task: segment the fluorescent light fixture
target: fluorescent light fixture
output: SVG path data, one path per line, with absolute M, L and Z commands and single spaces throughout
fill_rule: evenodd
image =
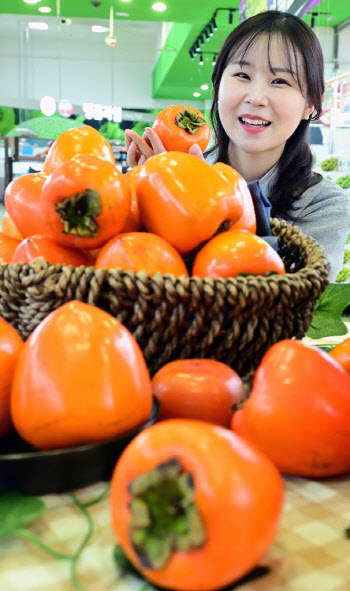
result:
M 108 27 L 106 27 L 98 25 L 93 25 L 91 28 L 92 32 L 98 33 L 102 33 L 108 31 Z
M 43 30 L 47 30 L 48 28 L 48 24 L 43 22 L 30 22 L 29 21 L 28 26 L 30 29 Z
M 129 13 L 121 12 L 115 12 L 115 15 L 119 17 L 129 17 L 130 15 Z
M 159 12 L 163 11 L 167 9 L 167 7 L 164 3 L 160 2 L 156 2 L 156 3 L 152 5 L 152 9 Z
M 205 91 L 206 90 L 208 90 L 209 86 L 207 84 L 203 84 L 200 88 Z
M 201 96 L 199 92 L 194 92 L 193 95 L 194 97 L 198 97 Z
M 120 0 L 123 2 L 129 2 L 131 0 Z
M 31 4 L 35 4 L 41 1 L 39 0 L 24 0 L 25 3 Z
M 39 12 L 45 13 L 49 13 L 51 12 L 51 8 L 49 7 L 43 6 L 38 8 Z
M 202 54 L 200 54 L 199 64 L 201 67 L 204 63 Z

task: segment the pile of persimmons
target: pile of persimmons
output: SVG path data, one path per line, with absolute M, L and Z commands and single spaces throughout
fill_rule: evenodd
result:
M 244 179 L 228 165 L 218 163 L 213 166 L 185 152 L 171 151 L 151 157 L 148 161 L 124 174 L 116 168 L 114 156 L 109 144 L 101 134 L 92 127 L 86 126 L 64 132 L 51 146 L 41 173 L 30 173 L 12 181 L 5 191 L 5 213 L 0 240 L 0 262 L 29 263 L 40 255 L 52 264 L 93 265 L 97 268 L 117 268 L 154 273 L 172 273 L 175 277 L 189 274 L 183 259 L 197 248 L 192 274 L 202 277 L 226 277 L 244 273 L 262 274 L 268 271 L 285 272 L 282 260 L 273 248 L 256 235 L 256 219 L 251 195 Z M 229 231 L 213 236 L 224 222 L 229 223 Z
M 244 390 L 242 378 L 231 367 L 212 359 L 180 359 L 167 364 L 151 377 L 137 341 L 121 323 L 103 310 L 78 301 L 71 301 L 51 312 L 34 330 L 25 343 L 10 324 L 0 318 L 0 437 L 14 431 L 37 449 L 50 450 L 94 443 L 124 434 L 148 421 L 154 397 L 160 402 L 159 420 L 133 438 L 117 461 L 111 483 L 111 515 L 116 536 L 131 562 L 150 582 L 175 591 L 212 591 L 238 580 L 263 558 L 276 533 L 283 505 L 283 473 L 312 478 L 330 477 L 350 471 L 350 338 L 327 354 L 292 338 L 278 342 L 265 354 L 255 374 L 249 397 Z M 43 170 L 14 180 L 5 191 L 6 210 L 0 243 L 1 262 L 28 263 L 40 255 L 53 264 L 93 265 L 97 268 L 119 268 L 152 273 L 189 274 L 183 259 L 195 251 L 192 275 L 215 278 L 270 271 L 284 273 L 283 262 L 275 251 L 255 234 L 256 222 L 250 193 L 242 176 L 224 164 L 211 165 L 185 152 L 171 151 L 157 155 L 124 175 L 116 169 L 110 145 L 93 128 L 85 127 L 63 133 L 50 148 Z M 232 223 L 229 229 L 214 236 L 223 221 Z

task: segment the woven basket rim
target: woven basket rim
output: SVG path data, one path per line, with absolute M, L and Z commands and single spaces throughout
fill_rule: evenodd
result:
M 159 271 L 151 276 L 145 271 L 135 271 L 118 268 L 110 269 L 96 269 L 92 266 L 86 267 L 73 267 L 73 265 L 57 264 L 51 264 L 41 256 L 29 263 L 1 263 L 0 268 L 12 268 L 18 271 L 26 269 L 29 275 L 40 270 L 47 270 L 50 266 L 55 273 L 67 270 L 83 268 L 91 271 L 100 278 L 117 275 L 121 278 L 126 277 L 136 281 L 138 279 L 143 282 L 159 278 L 176 283 L 183 283 L 194 282 L 217 286 L 224 284 L 248 284 L 253 281 L 255 283 L 261 279 L 268 282 L 271 280 L 275 283 L 285 283 L 286 281 L 307 279 L 309 275 L 313 276 L 317 271 L 328 276 L 330 265 L 322 247 L 310 236 L 302 232 L 297 225 L 292 225 L 276 218 L 270 218 L 272 233 L 283 243 L 282 231 L 284 231 L 299 239 L 305 253 L 305 265 L 300 269 L 282 274 L 274 272 L 269 272 L 262 275 L 251 274 L 240 274 L 236 277 L 222 278 L 199 277 L 194 275 L 183 275 L 175 277 L 172 273 L 161 274 Z

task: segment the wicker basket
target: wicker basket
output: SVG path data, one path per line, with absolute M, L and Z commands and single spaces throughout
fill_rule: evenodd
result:
M 51 265 L 40 259 L 31 264 L 0 264 L 0 315 L 11 323 L 25 339 L 51 311 L 70 300 L 77 299 L 106 310 L 124 324 L 132 333 L 140 345 L 152 376 L 164 363 L 177 358 L 202 357 L 214 358 L 230 365 L 243 377 L 255 370 L 265 352 L 278 340 L 293 337 L 302 338 L 310 325 L 315 304 L 328 284 L 329 263 L 319 245 L 311 238 L 302 234 L 298 228 L 275 219 L 271 221 L 272 233 L 277 236 L 287 272 L 284 276 L 272 273 L 261 276 L 248 275 L 226 280 L 192 277 L 155 274 L 152 278 L 143 272 L 95 270 L 91 267 L 79 267 Z

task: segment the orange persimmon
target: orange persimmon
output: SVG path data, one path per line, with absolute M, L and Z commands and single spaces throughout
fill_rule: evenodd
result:
M 10 432 L 13 428 L 10 410 L 10 401 L 11 389 L 15 368 L 17 364 L 20 353 L 24 345 L 24 343 L 17 331 L 4 319 L 0 317 L 0 437 L 2 437 Z
M 51 146 L 45 160 L 43 172 L 48 175 L 61 166 L 67 161 L 76 155 L 81 154 L 88 154 L 100 157 L 109 162 L 115 166 L 115 159 L 111 145 L 101 133 L 89 125 L 66 130 L 57 138 Z
M 146 422 L 150 415 L 152 407 L 152 395 L 150 375 L 140 348 L 133 336 L 121 323 L 106 312 L 94 306 L 73 300 L 52 311 L 34 330 L 26 341 L 15 371 L 11 395 L 11 414 L 16 429 L 23 439 L 40 449 L 54 449 L 98 442 L 121 435 Z
M 161 367 L 152 378 L 152 388 L 153 394 L 160 404 L 160 419 L 181 418 L 189 418 L 212 422 L 226 427 L 230 426 L 234 405 L 244 398 L 243 383 L 238 374 L 226 364 L 213 359 L 203 359 L 179 359 L 168 363 Z
M 283 494 L 282 479 L 273 464 L 258 450 L 225 428 L 205 422 L 186 419 L 171 419 L 152 425 L 134 438 L 121 455 L 112 476 L 110 500 L 113 526 L 119 543 L 131 562 L 152 584 L 176 591 L 212 591 L 233 583 L 254 567 L 263 557 L 274 538 L 282 508 Z
M 234 412 L 231 425 L 234 432 L 248 440 L 261 449 L 282 472 L 299 476 L 314 478 L 334 476 L 350 471 L 350 377 L 340 364 L 327 353 L 307 345 L 298 340 L 285 339 L 272 346 L 264 356 L 255 374 L 252 391 L 242 408 Z
M 197 254 L 194 261 L 192 275 L 202 277 L 221 278 L 236 277 L 239 273 L 250 274 L 262 274 L 271 271 L 281 274 L 285 274 L 284 264 L 278 253 L 265 241 L 261 238 L 247 230 L 241 229 L 232 229 L 217 235 L 206 243 Z
M 210 128 L 203 114 L 199 110 L 182 105 L 171 105 L 160 111 L 155 120 L 152 127 L 160 139 L 166 150 L 171 151 L 179 151 L 188 152 L 189 147 L 196 143 L 201 148 L 202 152 L 206 149 L 210 138 Z
M 102 268 L 107 269 L 120 268 L 124 270 L 144 271 L 150 275 L 152 275 L 158 272 L 164 274 L 171 273 L 175 276 L 188 275 L 188 271 L 182 258 L 172 245 L 162 238 L 152 233 L 140 232 L 131 232 L 118 235 L 103 246 L 95 262 L 95 268 Z
M 49 175 L 43 186 L 40 204 L 41 212 L 50 234 L 57 242 L 70 247 L 82 249 L 94 249 L 100 247 L 115 235 L 119 233 L 124 225 L 130 210 L 131 202 L 130 191 L 122 173 L 111 163 L 95 155 L 81 154 L 70 159 Z

